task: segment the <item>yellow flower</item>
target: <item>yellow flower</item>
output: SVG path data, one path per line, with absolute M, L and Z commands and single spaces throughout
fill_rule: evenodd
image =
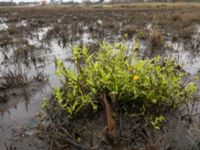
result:
M 133 75 L 133 80 L 135 81 L 139 80 L 139 76 L 135 75 L 134 77 Z
M 133 67 L 129 67 L 128 70 L 130 72 L 131 72 L 135 69 Z
M 199 80 L 199 77 L 197 75 L 193 78 L 196 80 Z
M 126 32 L 124 35 L 125 38 L 128 38 L 128 34 Z

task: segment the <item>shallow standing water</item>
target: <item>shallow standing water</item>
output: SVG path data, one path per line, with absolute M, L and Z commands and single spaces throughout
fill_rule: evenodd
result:
M 51 49 L 46 51 L 42 49 L 37 51 L 36 58 L 38 57 L 45 62 L 38 63 L 36 67 L 32 66 L 31 68 L 26 68 L 24 65 L 23 67 L 27 69 L 27 76 L 31 76 L 37 71 L 41 71 L 44 75 L 48 75 L 49 81 L 47 84 L 42 85 L 39 83 L 35 83 L 31 84 L 30 94 L 28 100 L 23 98 L 23 95 L 15 98 L 22 99 L 17 101 L 20 103 L 14 103 L 5 110 L 1 111 L 0 122 L 0 150 L 6 150 L 6 144 L 9 148 L 10 143 L 13 147 L 17 146 L 19 150 L 21 146 L 23 150 L 28 144 L 27 150 L 29 149 L 34 150 L 43 149 L 47 148 L 43 142 L 35 137 L 35 132 L 34 128 L 38 125 L 39 118 L 39 114 L 42 110 L 42 101 L 45 97 L 47 99 L 51 97 L 51 87 L 60 85 L 59 81 L 55 75 L 55 69 L 54 58 L 56 57 L 60 59 L 65 60 L 69 55 L 69 58 L 71 54 L 69 48 L 63 48 L 59 47 L 57 41 L 53 40 L 48 48 Z M 71 66 L 70 62 L 65 61 L 66 66 Z M 20 142 L 20 138 L 24 140 Z
M 27 150 L 38 150 L 40 149 L 45 150 L 47 147 L 45 142 L 35 136 L 38 131 L 33 128 L 38 125 L 39 117 L 39 112 L 42 111 L 41 107 L 42 103 L 42 99 L 51 97 L 51 86 L 58 86 L 60 85 L 58 80 L 54 73 L 55 69 L 54 58 L 57 57 L 65 61 L 65 64 L 69 67 L 73 64 L 64 60 L 66 59 L 66 55 L 69 59 L 71 57 L 71 53 L 70 48 L 61 48 L 56 40 L 52 40 L 49 46 L 42 47 L 42 45 L 40 42 L 51 27 L 46 27 L 38 30 L 38 32 L 33 39 L 28 39 L 29 44 L 36 45 L 41 48 L 33 52 L 37 62 L 35 67 L 32 65 L 28 68 L 22 64 L 22 68 L 27 71 L 27 76 L 31 77 L 35 72 L 40 71 L 49 76 L 49 80 L 48 84 L 42 85 L 38 83 L 32 83 L 30 90 L 30 94 L 28 98 L 22 98 L 22 96 L 16 97 L 19 101 L 7 107 L 1 112 L 0 125 L 0 150 L 6 150 L 6 144 L 9 148 L 10 143 L 12 147 L 16 147 L 19 149 L 23 149 L 26 147 Z M 180 52 L 172 54 L 173 57 L 178 58 L 180 63 L 185 63 L 183 69 L 190 74 L 194 74 L 198 72 L 200 68 L 200 57 L 196 55 L 195 59 L 191 62 L 191 51 L 184 50 L 184 48 L 180 46 Z M 83 43 L 90 42 L 88 33 L 83 33 Z M 2 21 L 0 29 L 5 30 L 7 29 L 7 25 Z M 4 63 L 3 60 L 4 58 L 2 53 L 0 53 L 0 63 Z M 7 69 L 6 65 L 1 68 L 2 72 Z M 146 46 L 141 44 L 141 48 L 145 50 Z M 132 41 L 126 43 L 127 45 L 131 45 Z M 8 63 L 9 67 L 13 66 Z M 12 55 L 12 51 L 10 51 L 10 55 Z

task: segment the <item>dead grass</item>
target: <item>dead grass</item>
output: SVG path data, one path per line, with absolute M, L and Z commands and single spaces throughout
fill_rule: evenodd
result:
M 128 26 L 122 29 L 122 34 L 128 34 L 128 37 L 131 38 L 132 38 L 134 34 L 138 32 L 138 28 L 134 25 L 131 26 L 131 25 Z
M 185 40 L 189 39 L 188 40 L 192 38 L 192 36 L 196 33 L 196 29 L 195 26 L 188 26 L 190 27 L 186 27 L 181 30 L 179 30 L 180 33 L 179 34 L 181 39 L 187 39 Z
M 160 52 L 164 47 L 165 41 L 162 33 L 158 30 L 154 30 L 154 32 L 153 30 L 149 37 L 150 47 L 151 52 L 151 56 L 153 56 L 159 54 Z
M 172 35 L 173 41 L 177 41 L 177 39 L 184 40 L 191 40 L 191 38 L 195 32 L 194 26 L 200 24 L 200 3 L 131 3 L 127 4 L 107 4 L 99 6 L 95 5 L 78 5 L 71 7 L 66 5 L 30 7 L 0 7 L 0 17 L 9 19 L 5 22 L 11 24 L 6 32 L 1 32 L 0 38 L 1 39 L 0 45 L 14 44 L 15 39 L 23 38 L 26 35 L 30 35 L 41 27 L 51 26 L 53 27 L 47 34 L 43 41 L 48 43 L 53 38 L 58 38 L 62 46 L 66 46 L 66 42 L 72 42 L 77 40 L 81 40 L 83 33 L 87 32 L 91 33 L 92 38 L 95 39 L 101 40 L 108 37 L 115 38 L 119 34 L 123 35 L 128 34 L 129 39 L 141 31 L 145 37 L 142 38 L 149 40 L 152 44 L 152 48 L 156 48 L 158 49 L 163 45 L 163 41 L 157 33 L 149 38 L 149 33 L 153 29 L 146 29 L 146 25 L 150 24 L 158 31 L 163 34 L 164 33 Z M 16 27 L 16 24 L 22 20 L 26 20 L 29 24 L 25 27 Z M 24 44 L 22 39 L 20 44 Z M 86 29 L 83 27 L 89 27 Z
M 29 78 L 28 80 L 27 73 L 23 71 L 20 67 L 16 66 L 15 69 L 16 70 L 12 70 L 8 69 L 7 71 L 3 72 L 2 73 L 3 82 L 2 85 L 5 89 L 9 88 L 20 87 L 25 87 L 29 84 L 30 80 Z

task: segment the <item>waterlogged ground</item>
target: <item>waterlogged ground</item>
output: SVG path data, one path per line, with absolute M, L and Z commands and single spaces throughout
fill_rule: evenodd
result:
M 44 149 L 48 147 L 42 142 L 42 140 L 34 136 L 38 133 L 37 128 L 38 125 L 39 117 L 40 111 L 41 113 L 42 100 L 46 98 L 47 99 L 51 97 L 51 86 L 59 86 L 59 82 L 54 73 L 55 69 L 54 61 L 56 57 L 60 59 L 64 60 L 72 55 L 69 48 L 61 48 L 56 40 L 52 40 L 48 46 L 41 46 L 41 41 L 44 35 L 45 35 L 49 28 L 45 27 L 46 28 L 40 28 L 37 32 L 32 34 L 38 34 L 39 38 L 28 39 L 29 44 L 33 44 L 37 47 L 31 48 L 31 56 L 20 57 L 19 60 L 15 60 L 15 46 L 10 49 L 6 53 L 7 56 L 5 58 L 4 51 L 3 47 L 0 52 L 1 62 L 0 74 L 1 78 L 0 103 L 0 111 L 1 115 L 0 126 L 0 149 L 3 150 L 7 147 L 15 148 L 16 145 L 20 149 L 27 149 L 28 146 L 30 150 L 31 149 Z M 28 84 L 21 87 L 21 86 L 16 85 L 12 87 L 12 85 L 6 87 L 7 82 L 5 80 L 7 74 L 11 78 L 19 78 L 23 77 L 27 79 Z M 72 66 L 71 62 L 66 62 L 66 66 Z M 29 57 L 34 57 L 34 60 L 33 60 Z M 8 74 L 11 72 L 12 74 Z
M 0 111 L 1 115 L 0 122 L 0 150 L 10 150 L 14 149 L 25 150 L 43 150 L 48 149 L 49 143 L 40 133 L 49 122 L 41 121 L 44 117 L 42 113 L 42 100 L 51 98 L 51 88 L 60 85 L 59 81 L 55 75 L 55 58 L 61 59 L 65 62 L 66 66 L 73 68 L 73 62 L 70 61 L 71 55 L 71 48 L 72 44 L 87 45 L 94 51 L 98 49 L 98 41 L 105 40 L 111 42 L 123 42 L 130 48 L 134 46 L 136 41 L 140 43 L 139 54 L 144 58 L 152 57 L 156 55 L 160 55 L 164 57 L 174 58 L 188 74 L 188 80 L 199 74 L 200 68 L 200 22 L 199 18 L 200 14 L 198 5 L 194 6 L 166 6 L 159 4 L 155 7 L 151 8 L 139 6 L 139 9 L 126 6 L 128 8 L 118 7 L 102 7 L 97 6 L 85 7 L 74 6 L 75 9 L 60 7 L 17 8 L 4 7 L 0 8 L 0 81 Z M 199 110 L 198 103 L 199 99 L 197 94 L 195 105 L 190 104 L 189 109 L 191 113 L 193 120 L 188 123 L 188 112 L 183 109 L 182 115 L 169 114 L 169 119 L 166 127 L 162 133 L 159 132 L 150 138 L 158 145 L 160 149 L 191 149 L 191 147 L 198 150 L 200 142 L 200 135 Z M 98 135 L 105 123 L 101 123 L 104 117 L 99 117 L 96 122 L 92 123 L 95 127 Z M 108 148 L 121 150 L 126 149 L 131 149 L 131 145 L 127 146 L 127 142 Z M 124 124 L 123 128 L 125 133 L 129 125 Z M 161 19 L 162 14 L 168 18 Z

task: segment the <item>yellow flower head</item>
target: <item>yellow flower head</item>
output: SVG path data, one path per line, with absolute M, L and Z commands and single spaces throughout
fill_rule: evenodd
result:
M 126 32 L 124 35 L 125 38 L 128 38 L 128 34 Z
M 133 75 L 133 80 L 135 81 L 139 80 L 139 76 L 135 75 L 134 77 Z
M 131 72 L 135 69 L 133 67 L 129 67 L 128 70 L 130 72 Z
M 199 77 L 197 75 L 193 78 L 196 80 L 199 80 Z

